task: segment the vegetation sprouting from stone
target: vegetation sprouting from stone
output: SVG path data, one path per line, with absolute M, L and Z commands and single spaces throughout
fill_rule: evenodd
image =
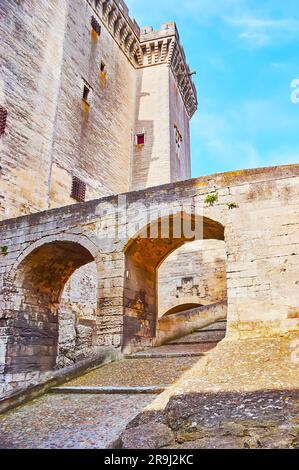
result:
M 8 247 L 6 246 L 1 246 L 1 249 L 0 247 L 2 255 L 6 256 L 8 253 Z
M 205 203 L 210 206 L 213 206 L 218 200 L 218 194 L 216 193 L 212 193 L 208 195 L 207 196 L 205 199 Z
M 239 207 L 237 203 L 233 202 L 229 202 L 228 204 L 227 202 L 227 205 L 230 210 L 235 209 Z

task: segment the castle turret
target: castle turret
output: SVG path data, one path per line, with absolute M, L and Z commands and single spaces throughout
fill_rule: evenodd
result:
M 197 108 L 197 94 L 180 40 L 175 23 L 163 23 L 161 30 L 155 31 L 150 27 L 141 28 L 140 37 L 140 56 L 137 73 L 136 110 L 135 136 L 132 171 L 132 189 L 139 189 L 190 178 L 191 174 L 190 166 L 190 139 L 189 122 Z

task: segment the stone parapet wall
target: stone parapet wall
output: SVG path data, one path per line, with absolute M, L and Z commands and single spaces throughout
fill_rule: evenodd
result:
M 158 322 L 156 339 L 155 340 L 155 346 L 159 346 L 165 343 L 190 334 L 195 330 L 212 324 L 217 321 L 227 319 L 227 302 L 225 301 L 214 304 L 208 305 L 206 307 L 202 307 L 189 310 L 183 312 L 162 317 Z

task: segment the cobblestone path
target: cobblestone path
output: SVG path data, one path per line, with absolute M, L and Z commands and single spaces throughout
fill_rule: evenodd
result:
M 116 439 L 127 424 L 131 420 L 156 397 L 155 393 L 173 383 L 208 351 L 214 348 L 225 335 L 226 322 L 218 322 L 210 327 L 199 330 L 193 334 L 164 346 L 133 355 L 118 362 L 107 365 L 68 383 L 63 388 L 59 388 L 27 404 L 0 416 L 0 448 L 82 449 L 104 448 Z M 119 387 L 129 388 L 117 394 Z M 152 393 L 152 387 L 157 387 L 157 391 Z

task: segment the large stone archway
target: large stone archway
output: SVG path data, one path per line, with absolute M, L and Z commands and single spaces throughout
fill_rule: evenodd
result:
M 124 317 L 123 350 L 127 352 L 146 347 L 152 346 L 156 333 L 158 314 L 157 298 L 158 294 L 157 283 L 157 270 L 167 256 L 186 243 L 196 240 L 199 235 L 203 239 L 211 239 L 224 240 L 224 228 L 220 223 L 208 218 L 189 214 L 182 211 L 168 218 L 160 218 L 154 221 L 141 230 L 127 245 L 125 251 L 126 260 L 125 269 L 124 308 Z M 190 229 L 187 236 L 182 226 L 186 221 L 190 223 Z M 165 222 L 167 223 L 167 231 L 163 230 Z M 153 233 L 156 238 L 151 238 Z
M 58 315 L 61 296 L 66 282 L 77 269 L 93 261 L 94 257 L 90 251 L 78 242 L 59 239 L 28 248 L 20 261 L 14 269 L 16 275 L 11 275 L 6 284 L 6 307 L 3 313 L 6 318 L 6 323 L 9 328 L 9 339 L 7 343 L 5 367 L 4 374 L 24 374 L 35 371 L 42 372 L 53 370 L 56 364 L 58 343 Z

